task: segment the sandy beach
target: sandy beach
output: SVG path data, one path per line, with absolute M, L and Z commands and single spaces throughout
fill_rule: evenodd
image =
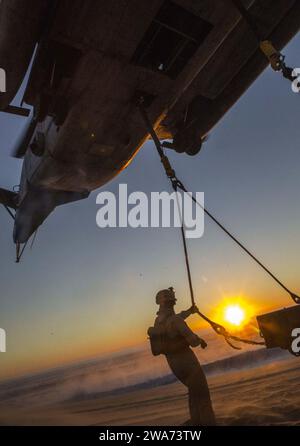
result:
M 84 398 L 78 397 L 64 401 L 50 402 L 37 396 L 34 404 L 28 404 L 29 400 L 19 394 L 13 397 L 1 399 L 0 412 L 0 424 L 5 425 L 102 425 L 110 426 L 117 425 L 145 425 L 150 426 L 163 425 L 174 426 L 179 425 L 188 419 L 187 398 L 186 390 L 183 385 L 177 382 L 172 382 L 147 388 L 126 388 L 121 391 L 90 395 Z M 285 355 L 272 361 L 268 360 L 258 365 L 253 364 L 244 368 L 226 371 L 208 372 L 208 379 L 214 407 L 219 425 L 300 425 L 300 363 L 299 359 Z

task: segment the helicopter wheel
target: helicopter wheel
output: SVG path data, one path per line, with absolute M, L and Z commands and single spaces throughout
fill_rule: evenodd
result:
M 173 145 L 176 152 L 180 153 L 184 152 L 191 156 L 198 154 L 202 147 L 202 140 L 198 133 L 193 129 L 186 128 L 180 131 L 174 136 L 173 141 Z

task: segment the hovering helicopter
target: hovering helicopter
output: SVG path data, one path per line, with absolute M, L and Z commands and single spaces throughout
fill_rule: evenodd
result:
M 136 101 L 141 97 L 153 127 L 166 148 L 193 156 L 199 152 L 208 133 L 269 64 L 248 24 L 241 15 L 236 1 L 226 0 L 131 0 L 126 2 L 119 0 L 106 1 L 102 0 L 2 0 L 0 6 L 0 66 L 5 70 L 7 78 L 7 91 L 0 94 L 0 108 L 2 112 L 20 115 L 30 121 L 13 154 L 19 158 L 24 157 L 19 192 L 0 189 L 0 201 L 14 217 L 14 241 L 18 247 L 29 239 L 56 206 L 86 198 L 92 190 L 101 187 L 126 168 L 149 134 L 137 110 Z M 298 32 L 300 21 L 300 2 L 293 0 L 242 0 L 239 5 L 245 8 L 264 39 L 271 39 L 279 51 Z M 32 64 L 27 85 L 20 106 L 11 106 L 12 101 L 19 89 L 32 59 Z

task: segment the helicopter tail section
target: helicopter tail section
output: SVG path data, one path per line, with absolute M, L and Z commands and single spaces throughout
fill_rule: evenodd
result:
M 22 200 L 19 204 L 16 212 L 14 230 L 14 243 L 26 243 L 31 236 L 57 206 L 87 198 L 90 192 L 79 192 L 57 191 L 53 191 L 45 189 L 35 188 L 31 186 Z

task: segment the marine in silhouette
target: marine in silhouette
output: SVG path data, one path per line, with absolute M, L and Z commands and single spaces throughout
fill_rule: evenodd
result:
M 204 349 L 207 345 L 206 342 L 194 333 L 185 322 L 185 318 L 198 311 L 197 307 L 193 306 L 189 309 L 178 314 L 175 313 L 174 308 L 176 301 L 174 289 L 170 288 L 159 291 L 156 296 L 156 302 L 159 306 L 159 310 L 153 327 L 149 328 L 148 333 L 151 345 L 152 352 L 155 356 L 160 354 L 164 354 L 171 369 L 175 376 L 188 388 L 189 400 L 190 420 L 184 424 L 193 425 L 203 425 L 207 426 L 216 424 L 214 412 L 212 406 L 209 389 L 205 375 L 196 356 L 190 347 L 195 347 L 200 346 Z

